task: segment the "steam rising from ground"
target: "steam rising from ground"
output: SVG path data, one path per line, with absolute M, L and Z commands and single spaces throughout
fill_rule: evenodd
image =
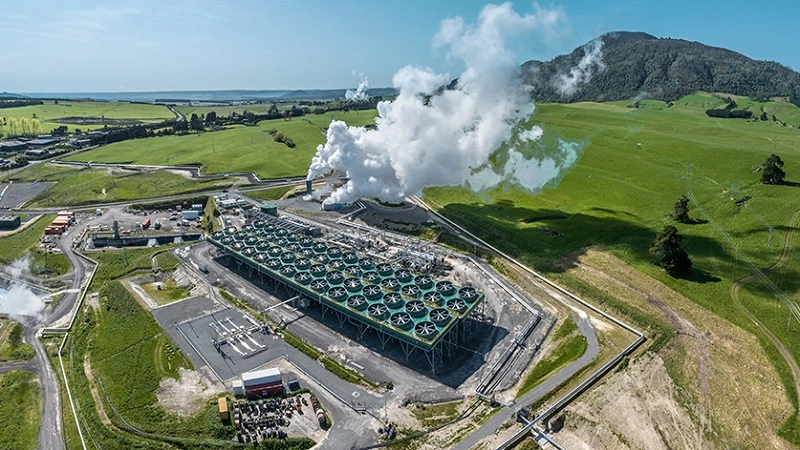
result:
M 560 74 L 556 87 L 561 95 L 569 96 L 575 93 L 579 85 L 588 82 L 591 77 L 595 72 L 603 71 L 606 67 L 602 59 L 602 48 L 604 43 L 602 39 L 596 39 L 583 46 L 584 55 L 580 60 L 577 65 L 571 69 L 569 74 Z
M 368 78 L 364 74 L 360 74 L 360 81 L 356 90 L 346 90 L 345 95 L 346 100 L 353 101 L 368 100 L 370 96 L 366 93 L 369 89 L 369 85 Z
M 342 121 L 333 121 L 328 128 L 326 145 L 320 145 L 309 169 L 309 179 L 335 172 L 346 175 L 350 180 L 333 192 L 326 203 L 346 203 L 365 197 L 397 202 L 430 186 L 466 186 L 476 190 L 486 190 L 506 182 L 535 191 L 558 177 L 562 170 L 576 161 L 581 145 L 559 141 L 557 145 L 545 145 L 541 139 L 543 129 L 525 123 L 535 109 L 528 90 L 521 82 L 519 63 L 505 45 L 509 37 L 534 30 L 547 33 L 564 19 L 563 11 L 537 8 L 533 14 L 520 15 L 507 3 L 502 5 L 488 5 L 481 11 L 477 24 L 467 24 L 459 17 L 443 20 L 433 45 L 446 49 L 448 59 L 462 61 L 465 68 L 454 83 L 451 76 L 434 72 L 429 68 L 405 66 L 393 76 L 393 86 L 400 91 L 395 101 L 379 103 L 375 130 L 348 126 Z
M 20 281 L 23 274 L 30 272 L 31 260 L 30 255 L 26 254 L 22 258 L 18 259 L 11 264 L 8 271 L 13 279 L 7 290 L 0 289 L 0 313 L 7 314 L 14 320 L 22 322 L 26 321 L 33 317 L 38 317 L 45 304 L 44 299 L 35 293 L 26 285 Z

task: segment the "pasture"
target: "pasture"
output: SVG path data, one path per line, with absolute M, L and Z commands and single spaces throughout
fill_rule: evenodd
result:
M 790 217 L 800 208 L 797 183 L 800 179 L 800 133 L 798 129 L 768 121 L 708 118 L 704 111 L 723 102 L 706 94 L 695 94 L 674 102 L 672 107 L 647 100 L 640 109 L 626 108 L 626 102 L 539 105 L 530 123 L 541 125 L 546 133 L 540 150 L 544 152 L 560 138 L 583 143 L 583 151 L 575 166 L 567 170 L 558 184 L 535 193 L 509 186 L 477 194 L 458 187 L 427 189 L 424 196 L 440 211 L 503 250 L 556 279 L 568 283 L 555 262 L 567 255 L 574 255 L 593 245 L 609 251 L 644 273 L 659 280 L 714 313 L 761 337 L 761 332 L 730 299 L 729 288 L 734 281 L 772 265 L 781 255 Z M 800 324 L 794 323 L 792 331 L 786 332 L 787 309 L 778 303 L 774 295 L 756 282 L 742 289 L 743 304 L 791 350 L 796 361 L 800 359 L 800 340 L 796 335 Z M 655 265 L 647 249 L 665 224 L 675 224 L 683 238 L 682 244 L 694 263 L 691 273 L 682 278 L 671 278 Z M 760 166 L 772 152 L 780 155 L 785 162 L 787 185 L 769 186 L 760 184 Z M 789 296 L 795 298 L 799 287 L 796 242 L 790 251 L 793 261 L 770 275 Z M 798 406 L 789 369 L 772 345 L 762 339 L 766 351 L 782 378 L 791 402 Z M 690 191 L 698 201 L 690 205 L 691 224 L 677 224 L 670 217 L 676 199 Z M 776 112 L 777 118 L 790 124 L 800 110 L 786 103 L 751 102 L 750 108 Z M 555 237 L 547 230 L 555 230 L 563 234 Z M 630 311 L 629 318 L 640 312 Z
M 277 178 L 306 175 L 309 163 L 316 152 L 316 147 L 325 142 L 325 130 L 333 119 L 343 120 L 352 125 L 362 125 L 372 122 L 376 114 L 375 110 L 345 113 L 333 112 L 322 115 L 308 115 L 287 120 L 279 119 L 263 121 L 256 126 L 235 126 L 221 131 L 133 140 L 116 143 L 66 157 L 70 161 L 91 161 L 107 163 L 129 163 L 153 165 L 175 165 L 198 164 L 207 174 L 222 174 L 240 172 L 255 172 L 260 178 Z M 267 131 L 274 129 L 295 141 L 296 148 L 290 148 L 282 143 L 276 142 Z
M 47 133 L 62 125 L 67 125 L 70 132 L 74 132 L 76 128 L 83 130 L 102 128 L 104 123 L 81 123 L 80 118 L 106 119 L 110 121 L 145 122 L 153 122 L 176 117 L 166 106 L 161 105 L 120 102 L 104 102 L 63 100 L 56 103 L 48 99 L 44 104 L 21 107 L 0 109 L 0 117 L 7 118 L 23 118 L 31 119 L 35 116 L 41 123 L 43 133 Z M 11 131 L 6 126 L 2 133 L 7 134 Z M 67 120 L 60 119 L 72 118 Z
M 44 164 L 36 164 L 10 176 L 7 180 L 22 182 L 51 181 L 55 184 L 28 202 L 27 206 L 42 207 L 75 206 L 97 203 L 106 203 L 151 198 L 225 188 L 231 185 L 235 179 L 230 178 L 210 180 L 194 180 L 163 170 L 136 172 L 117 169 L 53 166 Z

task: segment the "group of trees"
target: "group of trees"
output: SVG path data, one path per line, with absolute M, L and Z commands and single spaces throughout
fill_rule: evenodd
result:
M 35 118 L 29 119 L 25 117 L 20 118 L 10 117 L 3 117 L 0 123 L 0 136 L 5 137 L 34 136 L 41 134 L 42 130 L 41 122 Z
M 44 103 L 43 100 L 14 98 L 8 99 L 0 99 L 0 109 L 22 107 L 36 105 L 40 105 Z
M 296 144 L 294 143 L 292 139 L 286 136 L 282 133 L 273 128 L 273 129 L 268 130 L 268 133 L 273 136 L 274 142 L 284 143 L 287 147 L 291 148 L 295 148 Z

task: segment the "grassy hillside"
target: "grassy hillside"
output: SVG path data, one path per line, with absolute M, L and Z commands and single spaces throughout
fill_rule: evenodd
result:
M 252 127 L 239 126 L 221 131 L 179 136 L 171 136 L 134 140 L 116 143 L 93 150 L 69 156 L 66 160 L 118 163 L 124 162 L 141 164 L 166 165 L 200 164 L 207 173 L 213 174 L 237 172 L 254 172 L 263 178 L 275 178 L 304 175 L 317 146 L 325 142 L 325 130 L 332 119 L 339 119 L 353 125 L 365 125 L 373 122 L 376 112 L 371 110 L 346 113 L 338 112 L 297 117 L 290 121 L 279 119 L 260 122 L 258 126 Z M 290 148 L 274 139 L 267 131 L 274 129 L 295 141 L 296 148 Z
M 13 117 L 18 119 L 24 117 L 30 119 L 35 117 L 42 122 L 42 132 L 46 133 L 61 125 L 68 125 L 70 132 L 78 128 L 83 130 L 101 128 L 103 124 L 93 124 L 63 123 L 55 122 L 56 119 L 83 117 L 112 119 L 136 121 L 157 121 L 176 117 L 169 109 L 161 105 L 139 104 L 123 102 L 95 102 L 59 101 L 58 105 L 52 101 L 46 101 L 41 105 L 37 105 L 13 108 L 0 109 L 0 117 L 7 118 Z M 7 134 L 11 130 L 5 129 L 3 134 Z
M 188 193 L 226 187 L 232 183 L 235 179 L 194 180 L 163 170 L 143 172 L 132 172 L 113 169 L 97 169 L 50 166 L 43 164 L 37 164 L 12 175 L 8 180 L 20 182 L 49 181 L 56 183 L 29 202 L 29 206 L 37 207 L 74 206 L 95 203 L 133 200 Z
M 582 103 L 567 105 L 540 104 L 531 122 L 544 127 L 546 144 L 559 137 L 586 143 L 580 159 L 557 185 L 534 194 L 517 189 L 506 188 L 478 195 L 459 188 L 428 189 L 424 195 L 441 211 L 505 251 L 558 279 L 560 274 L 553 264 L 557 259 L 595 244 L 605 248 L 646 274 L 660 280 L 716 314 L 760 336 L 756 327 L 730 299 L 729 289 L 733 281 L 752 274 L 753 270 L 731 251 L 734 244 L 756 268 L 767 268 L 779 258 L 790 218 L 800 207 L 796 182 L 800 182 L 800 131 L 770 122 L 708 118 L 703 111 L 719 102 L 712 96 L 697 94 L 677 100 L 670 109 L 662 102 L 650 102 L 638 109 L 625 108 L 624 101 L 606 104 Z M 696 204 L 690 206 L 690 216 L 698 220 L 693 224 L 676 224 L 683 238 L 683 245 L 694 262 L 694 268 L 687 278 L 672 278 L 652 264 L 653 258 L 647 251 L 657 232 L 666 224 L 672 224 L 670 213 L 677 198 L 691 190 L 714 223 L 705 221 Z M 786 311 L 770 292 L 756 284 L 744 287 L 743 304 L 781 339 L 800 362 L 800 341 L 793 331 L 786 333 Z M 787 186 L 762 186 L 758 168 L 772 152 L 780 155 L 786 163 Z M 800 287 L 796 251 L 790 252 L 794 261 L 772 275 L 789 296 L 795 298 Z M 798 406 L 788 366 L 764 338 L 765 349 L 781 375 L 791 402 Z M 792 104 L 767 102 L 764 110 L 780 111 L 787 119 L 800 113 Z M 540 228 L 558 230 L 563 236 L 553 237 Z M 722 231 L 729 233 L 733 243 L 723 240 Z

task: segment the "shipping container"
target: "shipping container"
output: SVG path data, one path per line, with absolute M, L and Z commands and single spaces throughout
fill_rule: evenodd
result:
M 282 381 L 276 381 L 278 382 L 260 384 L 248 387 L 245 388 L 245 397 L 250 400 L 255 399 L 272 397 L 282 395 L 284 392 L 284 387 Z
M 251 386 L 279 382 L 283 380 L 279 369 L 275 368 L 269 368 L 256 371 L 246 372 L 242 373 L 242 381 L 245 388 Z

